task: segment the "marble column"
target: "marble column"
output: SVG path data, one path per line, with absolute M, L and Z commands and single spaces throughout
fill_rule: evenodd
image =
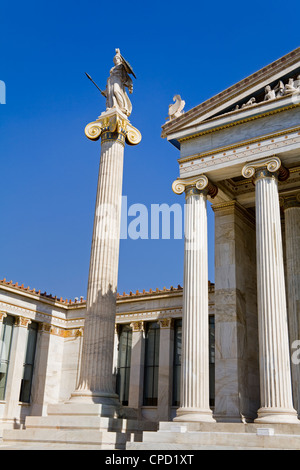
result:
M 177 180 L 173 183 L 172 190 L 179 195 L 185 191 L 186 197 L 184 271 L 184 284 L 182 338 L 181 391 L 180 406 L 173 421 L 193 421 L 214 422 L 209 405 L 209 346 L 208 291 L 207 208 L 207 194 L 215 195 L 217 190 L 208 180 L 206 176 L 202 175 L 196 179 Z
M 256 223 L 257 271 L 258 311 L 260 378 L 260 389 L 261 403 L 255 423 L 299 423 L 296 412 L 293 407 L 292 395 L 287 315 L 284 270 L 278 190 L 278 178 L 285 180 L 289 173 L 282 167 L 279 158 L 274 157 L 267 160 L 254 162 L 244 166 L 242 173 L 245 178 L 252 177 L 255 185 Z
M 115 391 L 113 375 L 113 361 L 115 326 L 116 304 L 119 252 L 123 167 L 124 147 L 126 142 L 132 145 L 139 143 L 141 139 L 139 131 L 131 126 L 125 115 L 115 109 L 102 113 L 98 120 L 88 125 L 85 130 L 86 136 L 92 140 L 98 140 L 101 134 L 101 153 L 95 211 L 87 295 L 87 307 L 84 328 L 83 344 L 80 375 L 78 387 L 72 394 L 73 401 L 78 399 L 106 405 L 118 406 L 119 402 Z
M 292 379 L 293 397 L 294 405 L 300 417 L 300 367 L 298 355 L 295 357 L 295 351 L 299 346 L 298 342 L 300 339 L 300 193 L 288 195 L 283 198 L 283 205 L 285 221 L 286 257 L 287 293 L 288 315 L 291 361 Z

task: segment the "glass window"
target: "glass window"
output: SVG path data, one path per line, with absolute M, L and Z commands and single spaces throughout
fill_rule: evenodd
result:
M 22 402 L 29 403 L 30 401 L 31 389 L 33 373 L 35 353 L 36 349 L 37 334 L 38 328 L 38 323 L 33 322 L 28 325 L 27 340 L 27 345 L 24 365 L 23 366 L 23 377 L 21 383 L 20 395 L 19 400 Z
M 121 404 L 128 407 L 129 394 L 130 374 L 131 357 L 132 339 L 132 330 L 129 325 L 122 325 L 119 338 L 118 364 L 117 377 L 117 392 L 119 396 Z
M 174 345 L 173 368 L 173 391 L 172 406 L 180 406 L 180 383 L 181 365 L 182 343 L 182 319 L 174 321 Z
M 145 352 L 144 377 L 144 397 L 143 404 L 146 406 L 157 406 L 158 388 L 158 380 L 159 358 L 159 347 L 160 333 L 159 324 L 156 322 L 148 322 L 146 331 Z
M 13 331 L 14 317 L 10 316 L 6 316 L 3 321 L 1 332 L 0 345 L 0 400 L 5 400 L 5 394 L 9 364 L 11 346 Z

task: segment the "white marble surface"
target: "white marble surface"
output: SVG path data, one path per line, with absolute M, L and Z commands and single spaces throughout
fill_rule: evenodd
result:
M 213 422 L 212 413 L 209 407 L 209 366 L 208 325 L 208 292 L 207 287 L 208 283 L 207 213 L 207 199 L 206 192 L 197 190 L 194 185 L 192 189 L 186 188 L 186 205 L 184 268 L 184 288 L 183 311 L 182 340 L 181 379 L 181 395 L 180 404 L 175 421 L 209 421 Z
M 255 175 L 256 201 L 256 230 L 257 264 L 258 308 L 260 365 L 261 405 L 256 422 L 269 423 L 275 422 L 298 423 L 297 414 L 293 407 L 292 394 L 288 330 L 285 285 L 280 213 L 277 176 L 264 169 L 257 169 Z

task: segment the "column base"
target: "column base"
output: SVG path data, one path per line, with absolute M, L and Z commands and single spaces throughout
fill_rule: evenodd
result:
M 94 404 L 100 404 L 109 406 L 120 407 L 121 405 L 117 394 L 98 391 L 96 391 L 81 389 L 83 390 L 75 390 L 71 395 L 69 401 L 74 402 L 82 402 Z
M 279 408 L 264 407 L 259 409 L 257 413 L 258 417 L 254 421 L 254 423 L 268 424 L 277 423 L 300 424 L 300 422 L 298 419 L 296 410 Z
M 216 422 L 212 415 L 212 411 L 210 409 L 206 410 L 194 408 L 179 408 L 177 411 L 177 415 L 173 420 L 173 421 L 178 422 L 187 422 L 191 421 L 198 422 L 209 422 L 213 423 Z

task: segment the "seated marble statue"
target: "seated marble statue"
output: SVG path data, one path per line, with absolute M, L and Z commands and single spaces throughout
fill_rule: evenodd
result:
M 267 100 L 271 100 L 276 98 L 276 95 L 274 90 L 272 90 L 270 85 L 267 85 L 265 88 L 265 95 L 264 99 L 265 101 Z
M 284 95 L 284 85 L 282 81 L 279 81 L 277 85 L 275 86 L 274 90 L 276 94 L 276 98 L 280 97 Z
M 128 88 L 129 93 L 133 93 L 133 84 L 132 80 L 129 75 L 130 74 L 134 75 L 133 71 L 128 63 L 121 55 L 119 49 L 116 49 L 116 54 L 113 60 L 115 65 L 111 68 L 109 78 L 108 76 L 106 88 L 102 93 L 106 98 L 106 109 L 117 108 L 127 116 L 131 115 L 132 109 L 132 105 L 130 100 L 126 92 L 125 88 Z
M 255 97 L 251 97 L 253 98 L 250 98 L 250 100 L 242 105 L 242 108 L 248 107 L 253 105 L 256 104 L 256 100 Z
M 299 92 L 300 90 L 300 76 L 299 74 L 294 82 L 294 86 Z
M 294 85 L 294 80 L 293 78 L 289 78 L 289 80 L 287 84 L 285 85 L 284 90 L 284 95 L 288 95 L 290 94 L 297 93 L 298 91 L 298 90 Z

